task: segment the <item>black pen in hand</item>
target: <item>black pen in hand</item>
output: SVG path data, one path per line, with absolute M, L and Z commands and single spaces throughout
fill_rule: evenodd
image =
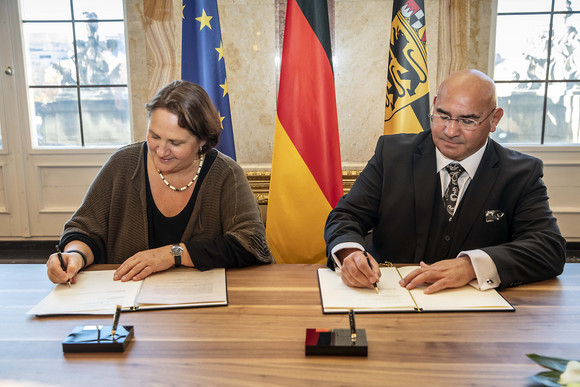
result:
M 66 273 L 67 269 L 59 247 L 60 246 L 56 245 L 57 254 L 59 259 L 62 270 Z M 71 286 L 71 282 L 69 277 L 67 280 L 67 285 L 68 283 L 69 287 Z
M 368 255 L 366 251 L 363 251 L 363 253 L 367 260 L 367 262 L 370 268 L 372 269 L 372 266 Z M 374 282 L 373 285 L 374 288 L 376 293 L 378 294 L 379 293 L 378 286 L 376 282 Z

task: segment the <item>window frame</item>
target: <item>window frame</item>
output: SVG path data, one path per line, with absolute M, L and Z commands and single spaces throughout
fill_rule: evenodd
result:
M 18 22 L 21 39 L 22 69 L 24 74 L 27 120 L 26 119 L 27 137 L 27 147 L 31 153 L 43 153 L 48 152 L 52 153 L 62 151 L 66 153 L 73 151 L 91 151 L 98 153 L 112 151 L 128 144 L 134 141 L 134 136 L 132 106 L 132 96 L 130 84 L 130 69 L 129 44 L 127 26 L 127 11 L 125 2 L 123 1 L 123 19 L 108 18 L 86 19 L 75 19 L 73 1 L 69 0 L 71 15 L 70 19 L 25 19 L 21 8 L 22 4 L 18 0 Z M 72 32 L 74 56 L 73 57 L 76 81 L 74 85 L 33 85 L 29 84 L 28 66 L 25 49 L 24 25 L 31 23 L 65 23 L 71 26 Z M 110 84 L 81 84 L 78 62 L 77 26 L 95 21 L 99 23 L 118 22 L 123 24 L 125 51 L 126 83 Z M 40 146 L 35 141 L 36 137 L 33 133 L 32 120 L 34 116 L 34 110 L 30 103 L 30 90 L 35 89 L 74 89 L 76 93 L 79 123 L 80 145 L 52 145 Z M 127 111 L 129 135 L 129 142 L 124 144 L 86 145 L 85 140 L 85 133 L 81 95 L 81 90 L 92 88 L 124 88 L 127 93 Z
M 556 0 L 551 0 L 550 11 L 512 12 L 498 12 L 498 2 L 502 0 L 493 0 L 494 6 L 493 18 L 491 28 L 489 62 L 489 68 L 495 83 L 498 85 L 506 84 L 507 85 L 528 84 L 533 83 L 542 85 L 543 91 L 541 135 L 539 144 L 517 143 L 506 143 L 502 145 L 517 149 L 526 152 L 532 152 L 540 148 L 544 151 L 548 151 L 552 147 L 556 152 L 569 147 L 573 150 L 580 151 L 580 143 L 553 143 L 545 144 L 546 122 L 550 83 L 561 83 L 580 84 L 580 79 L 569 80 L 563 79 L 550 79 L 550 71 L 552 55 L 553 37 L 554 27 L 553 29 L 555 15 L 580 15 L 580 10 L 576 11 L 556 11 L 555 6 Z M 546 69 L 546 73 L 544 79 L 540 80 L 532 80 L 528 79 L 520 80 L 498 80 L 493 76 L 495 69 L 495 60 L 496 52 L 495 43 L 497 35 L 497 25 L 498 17 L 503 16 L 522 16 L 525 15 L 548 15 L 550 19 L 549 26 L 549 30 Z

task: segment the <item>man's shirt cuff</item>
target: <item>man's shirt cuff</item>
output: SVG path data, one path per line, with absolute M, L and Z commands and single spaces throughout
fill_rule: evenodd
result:
M 486 290 L 499 287 L 501 281 L 496 267 L 490 256 L 482 250 L 478 249 L 475 250 L 463 251 L 459 253 L 458 257 L 464 256 L 468 256 L 470 259 L 476 275 L 476 279 L 472 280 L 469 284 L 479 290 Z
M 335 267 L 335 271 L 340 272 L 342 264 L 336 255 L 336 251 L 337 252 L 343 249 L 350 248 L 355 248 L 364 251 L 365 249 L 363 246 L 356 242 L 344 242 L 336 245 L 331 251 L 331 255 L 334 262 Z

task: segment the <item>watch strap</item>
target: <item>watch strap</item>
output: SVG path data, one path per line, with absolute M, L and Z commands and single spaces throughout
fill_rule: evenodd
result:
M 174 261 L 175 267 L 180 267 L 181 265 L 181 260 L 183 249 L 179 244 L 174 244 L 171 249 L 171 252 L 174 257 Z
M 67 253 L 77 253 L 81 256 L 83 261 L 83 265 L 81 268 L 81 270 L 85 268 L 87 265 L 87 259 L 84 253 L 78 250 L 68 250 L 64 252 Z

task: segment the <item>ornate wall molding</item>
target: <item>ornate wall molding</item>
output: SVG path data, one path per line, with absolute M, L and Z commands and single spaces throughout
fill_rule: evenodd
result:
M 457 71 L 469 68 L 474 68 L 486 73 L 490 74 L 489 63 L 490 31 L 492 19 L 492 0 L 438 0 L 438 16 L 437 21 L 438 25 L 437 48 L 437 67 L 435 73 L 431 72 L 429 81 L 434 82 L 435 88 L 449 75 Z
M 267 205 L 268 203 L 269 192 L 271 173 L 270 171 L 246 171 L 246 176 L 250 184 L 250 186 L 257 200 L 260 205 Z M 354 182 L 361 172 L 360 170 L 344 170 L 342 174 L 344 194 L 348 193 L 353 186 Z

